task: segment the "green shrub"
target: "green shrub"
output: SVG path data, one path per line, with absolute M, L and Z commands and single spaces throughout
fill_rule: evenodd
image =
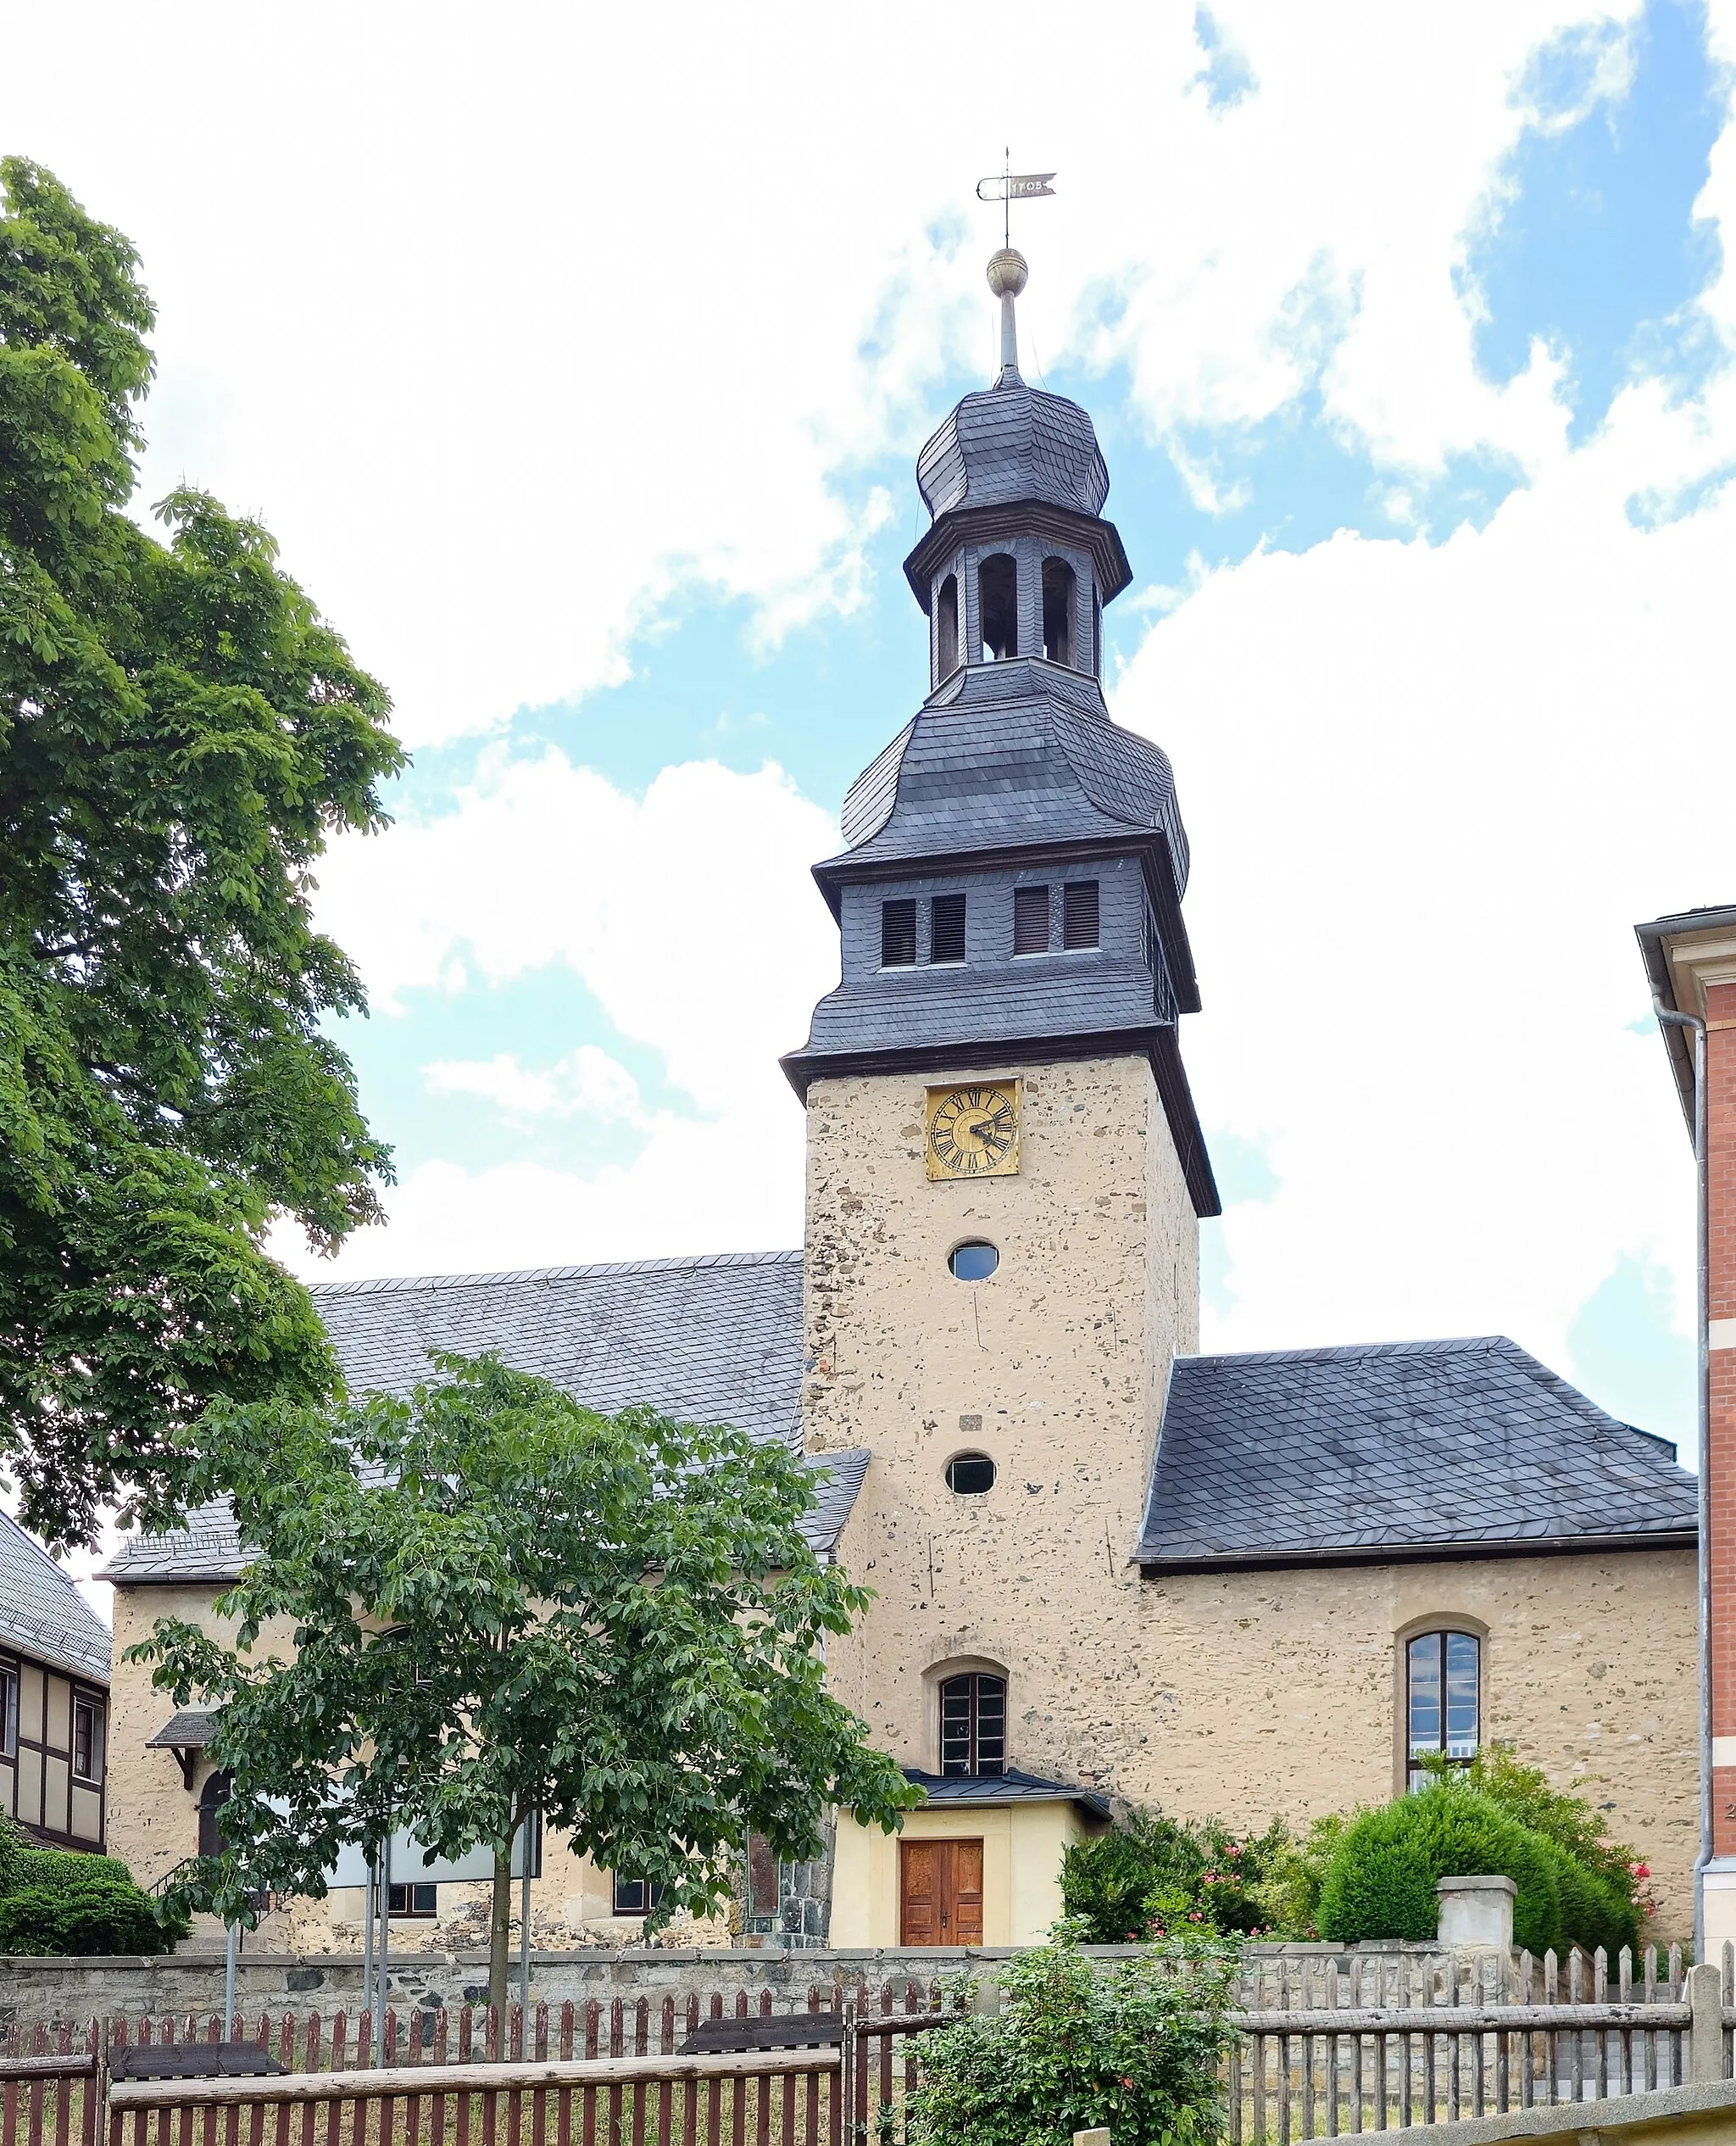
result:
M 1561 1929 L 1563 1945 L 1577 1943 L 1591 1952 L 1601 1946 L 1613 1959 L 1623 1946 L 1639 1948 L 1639 1916 L 1631 1893 L 1617 1892 L 1600 1873 L 1589 1869 L 1550 1839 L 1544 1842 L 1554 1859 L 1561 1907 Z
M 1627 1845 L 1610 1840 L 1604 1815 L 1583 1798 L 1553 1788 L 1543 1770 L 1518 1763 L 1510 1745 L 1495 1744 L 1486 1747 L 1465 1768 L 1450 1770 L 1466 1785 L 1484 1793 L 1521 1824 L 1551 1842 L 1594 1882 L 1577 1919 L 1567 1917 L 1570 1934 L 1586 1944 L 1605 1943 L 1612 1952 L 1622 1943 L 1638 1944 L 1643 1917 L 1650 1912 L 1650 1871 Z M 1613 1941 L 1585 1934 L 1600 1925 L 1618 1933 Z M 1444 1770 L 1444 1761 L 1424 1759 L 1428 1770 Z M 1576 1877 L 1569 1881 L 1580 1898 Z
M 1234 1953 L 1194 1941 L 1097 1969 L 1076 1948 L 1080 1926 L 1063 1923 L 1050 1944 L 1010 1962 L 998 1976 L 1004 2005 L 998 2014 L 974 2014 L 923 2037 L 923 2081 L 912 2099 L 908 2136 L 913 2146 L 1067 2146 L 1075 2130 L 1107 2126 L 1117 2142 L 1166 2142 L 1167 2146 L 1209 2146 L 1223 2136 L 1226 2117 L 1217 2073 L 1230 2037 L 1223 2016 L 1230 2000 L 1236 1965 Z
M 1155 1810 L 1135 1809 L 1124 1823 L 1092 1839 L 1071 1844 L 1065 1851 L 1060 1875 L 1064 1913 L 1080 1926 L 1084 1942 L 1107 1943 L 1143 1941 L 1150 1935 L 1155 1910 L 1177 1898 L 1191 1904 L 1207 1864 L 1205 1850 L 1188 1831 Z
M 1461 1784 L 1444 1780 L 1380 1808 L 1362 1811 L 1348 1825 L 1324 1876 L 1319 1902 L 1319 1926 L 1323 1937 L 1344 1943 L 1382 1937 L 1427 1941 L 1437 1936 L 1438 1909 L 1436 1881 L 1443 1876 L 1488 1874 L 1506 1875 L 1516 1882 L 1515 1941 L 1535 1952 L 1561 1948 L 1562 1906 L 1558 1874 L 1561 1851 L 1511 1818 L 1488 1797 Z
M 34 1848 L 13 1821 L 0 1819 L 0 1954 L 41 1955 L 52 1954 L 157 1954 L 170 1950 L 192 1927 L 186 1913 L 166 1913 L 135 1884 L 123 1862 L 104 1855 Z

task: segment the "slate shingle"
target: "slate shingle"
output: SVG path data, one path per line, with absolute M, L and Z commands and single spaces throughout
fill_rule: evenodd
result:
M 526 1272 L 409 1278 L 316 1285 L 310 1290 L 353 1391 L 403 1394 L 431 1374 L 430 1352 L 496 1352 L 515 1368 L 544 1376 L 599 1411 L 643 1402 L 683 1420 L 729 1424 L 800 1451 L 801 1253 L 787 1251 L 574 1266 Z M 130 1538 L 104 1575 L 124 1582 L 231 1580 L 242 1568 L 242 1543 L 226 1502 L 202 1507 L 175 1532 Z M 827 1457 L 804 1532 L 821 1555 L 832 1550 L 868 1462 L 860 1451 Z
M 110 1676 L 111 1633 L 60 1567 L 12 1519 L 0 1513 L 0 1640 L 33 1657 L 107 1687 Z
M 1242 1564 L 1422 1554 L 1512 1543 L 1691 1542 L 1696 1528 L 1695 1480 L 1675 1463 L 1673 1446 L 1613 1419 L 1509 1339 L 1494 1337 L 1178 1359 L 1173 1368 L 1137 1561 L 1148 1570 L 1216 1569 Z

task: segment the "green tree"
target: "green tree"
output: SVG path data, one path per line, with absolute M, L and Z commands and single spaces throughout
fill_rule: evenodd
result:
M 923 2037 L 921 2082 L 912 2099 L 911 2146 L 1066 2146 L 1077 2130 L 1104 2126 L 1119 2143 L 1165 2142 L 1165 2146 L 1210 2146 L 1227 2128 L 1218 2070 L 1231 2038 L 1225 2016 L 1233 1990 L 1237 1954 L 1200 1940 L 1149 1948 L 1138 1958 L 1099 1967 L 1077 1948 L 1082 1926 L 1064 1922 L 1051 1943 L 1010 1962 L 997 1976 L 1004 2000 L 999 2012 L 974 2014 Z
M 349 1066 L 320 1023 L 364 1004 L 352 967 L 309 919 L 310 872 L 332 833 L 381 823 L 376 786 L 403 759 L 386 726 L 387 698 L 283 571 L 265 530 L 183 488 L 159 505 L 165 543 L 130 517 L 153 315 L 126 238 L 91 218 L 48 172 L 17 158 L 0 161 L 0 1456 L 21 1485 L 24 1519 L 52 1542 L 91 1539 L 100 1505 L 131 1492 L 147 1519 L 171 1509 L 185 1431 L 212 1396 L 329 1391 L 335 1368 L 306 1293 L 260 1249 L 269 1219 L 289 1215 L 326 1248 L 375 1215 L 388 1158 L 359 1117 Z
M 134 1651 L 180 1704 L 196 1697 L 220 1709 L 211 1754 L 235 1775 L 221 1859 L 206 1869 L 192 1898 L 235 1915 L 253 1889 L 320 1893 L 341 1845 L 358 1840 L 371 1852 L 398 1826 L 444 1855 L 494 1849 L 490 1999 L 505 2001 L 512 1837 L 533 1811 L 599 1864 L 662 1885 L 660 1914 L 714 1911 L 725 1897 L 748 1826 L 791 1859 L 815 1853 L 828 1803 L 890 1831 L 919 1794 L 824 1686 L 823 1641 L 845 1631 L 870 1596 L 815 1558 L 799 1530 L 815 1484 L 800 1459 L 733 1430 L 684 1425 L 643 1409 L 598 1416 L 548 1383 L 483 1359 L 439 1357 L 440 1383 L 332 1409 L 289 1403 L 213 1404 L 201 1441 L 209 1485 L 231 1488 L 243 1536 L 259 1552 L 219 1608 L 238 1620 L 233 1651 L 191 1625 L 166 1619 Z M 295 1630 L 293 1659 L 256 1653 L 263 1627 L 280 1619 Z

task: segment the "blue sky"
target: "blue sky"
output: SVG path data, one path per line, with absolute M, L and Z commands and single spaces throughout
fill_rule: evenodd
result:
M 602 87 L 651 63 L 644 24 L 581 51 L 559 12 L 528 8 L 507 27 L 426 19 L 389 50 L 338 8 L 313 7 L 280 43 L 232 19 L 193 53 L 133 44 L 131 100 L 51 86 L 7 131 L 140 242 L 164 314 L 147 486 L 188 475 L 269 521 L 294 570 L 394 691 L 415 763 L 392 797 L 396 830 L 332 860 L 323 913 L 364 964 L 376 1012 L 342 1034 L 401 1177 L 390 1229 L 346 1252 L 339 1271 L 377 1273 L 796 1242 L 801 1118 L 776 1073 L 836 954 L 807 873 L 849 781 L 917 705 L 926 644 L 900 566 L 922 523 L 913 453 L 952 399 L 986 382 L 995 327 L 981 268 L 999 231 L 970 191 L 1001 147 L 1060 170 L 1057 198 L 1017 212 L 1033 276 L 1021 312 L 1026 374 L 1092 410 L 1136 582 L 1108 616 L 1115 711 L 1171 750 L 1197 856 L 1189 906 L 1208 1006 L 1182 1040 L 1228 1207 L 1204 1243 L 1207 1346 L 1254 1346 L 1508 1330 L 1623 1417 L 1679 1437 L 1692 1425 L 1687 1157 L 1628 931 L 1638 917 L 1736 895 L 1736 862 L 1711 798 L 1730 773 L 1725 482 L 1736 461 L 1722 215 L 1734 33 L 1721 6 L 1466 5 L 1446 26 L 1359 7 L 1305 34 L 1293 8 L 1247 3 L 1105 11 L 1106 43 L 1006 92 L 971 82 L 939 126 L 897 37 L 863 52 L 811 12 L 791 11 L 763 66 L 698 12 L 657 63 L 657 111 L 617 110 Z M 143 151 L 199 70 L 217 138 Z M 65 31 L 36 28 L 38 84 L 54 84 Z M 1042 10 L 1012 7 L 1005 35 L 1040 36 Z

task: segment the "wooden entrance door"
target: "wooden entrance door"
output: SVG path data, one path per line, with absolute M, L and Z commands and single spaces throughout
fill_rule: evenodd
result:
M 900 1943 L 908 1947 L 982 1944 L 983 1842 L 979 1839 L 902 1841 L 900 1844 Z

